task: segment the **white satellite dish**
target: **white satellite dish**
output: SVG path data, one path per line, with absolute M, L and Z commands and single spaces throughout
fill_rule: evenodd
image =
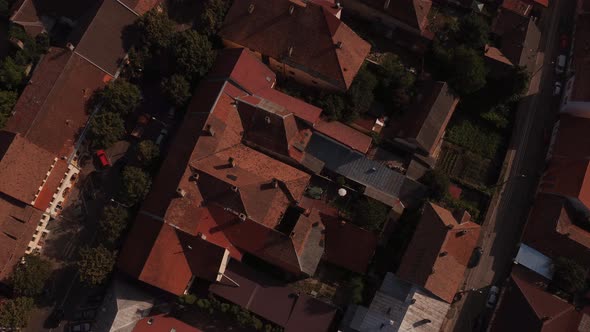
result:
M 338 189 L 338 194 L 341 198 L 342 197 L 346 196 L 347 192 L 347 190 L 343 188 L 339 188 L 341 189 Z

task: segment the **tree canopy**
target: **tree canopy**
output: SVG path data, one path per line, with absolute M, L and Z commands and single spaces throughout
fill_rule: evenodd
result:
M 102 111 L 116 113 L 125 116 L 133 112 L 140 103 L 141 99 L 141 92 L 137 86 L 123 79 L 119 79 L 112 82 L 102 89 L 96 92 L 94 98 L 95 105 L 99 105 Z
M 317 104 L 329 118 L 331 120 L 337 120 L 342 118 L 346 111 L 346 105 L 345 100 L 343 96 L 339 94 L 321 94 L 317 101 Z
M 350 111 L 350 115 L 348 120 L 352 120 L 358 115 L 366 113 L 370 108 L 374 100 L 374 91 L 378 84 L 378 81 L 375 75 L 365 68 L 361 68 L 354 80 L 347 94 L 348 104 Z
M 471 14 L 463 16 L 459 21 L 459 28 L 457 34 L 457 39 L 462 43 L 476 50 L 483 50 L 485 46 L 489 41 L 490 27 L 483 17 L 472 12 Z
M 215 53 L 210 42 L 206 37 L 191 29 L 189 29 L 176 34 L 174 40 L 174 46 L 171 51 L 175 64 L 175 72 L 184 74 L 188 81 L 194 81 L 205 75 L 212 65 L 215 58 Z
M 99 223 L 100 229 L 106 240 L 114 244 L 119 238 L 127 226 L 128 221 L 129 217 L 129 212 L 124 207 L 120 206 L 114 206 L 110 205 L 112 206 L 107 206 L 103 209 L 101 219 L 100 217 Z
M 0 84 L 4 89 L 9 90 L 17 90 L 22 84 L 25 77 L 25 67 L 16 63 L 14 59 L 10 57 L 6 57 L 0 64 Z
M 486 68 L 483 58 L 472 49 L 463 46 L 459 46 L 454 50 L 450 65 L 449 72 L 448 82 L 452 89 L 458 94 L 462 96 L 472 93 L 482 88 L 486 83 Z
M 390 53 L 382 59 L 379 74 L 380 78 L 376 93 L 377 98 L 391 108 L 398 109 L 402 109 L 410 102 L 411 96 L 410 90 L 414 85 L 416 78 L 414 74 L 407 70 L 397 55 Z
M 122 187 L 120 192 L 120 196 L 123 201 L 128 204 L 133 205 L 141 201 L 148 193 L 151 185 L 151 179 L 148 173 L 147 173 L 140 168 L 132 166 L 128 166 L 124 168 L 122 175 Z
M 155 161 L 159 158 L 160 154 L 160 150 L 158 145 L 156 145 L 153 141 L 149 140 L 144 140 L 138 144 L 137 149 L 137 158 L 144 166 L 148 167 L 153 165 Z
M 26 327 L 29 316 L 33 308 L 34 304 L 34 299 L 27 297 L 19 297 L 3 301 L 0 305 L 0 326 L 5 328 L 12 329 L 17 329 L 21 328 Z
M 92 146 L 95 148 L 108 148 L 124 136 L 125 132 L 124 122 L 120 115 L 110 112 L 101 112 L 90 119 L 89 136 L 92 142 Z
M 207 0 L 202 14 L 200 18 L 201 24 L 205 32 L 209 35 L 214 35 L 218 31 L 222 24 L 225 16 L 229 8 L 230 2 L 227 0 Z
M 51 263 L 38 255 L 26 255 L 24 258 L 24 264 L 18 264 L 15 268 L 10 280 L 14 293 L 20 296 L 34 297 L 42 293 L 44 287 L 46 282 L 50 276 L 51 272 Z
M 18 96 L 17 92 L 11 91 L 0 91 L 0 128 L 3 128 L 5 126 L 6 122 L 10 116 L 13 109 L 16 103 Z
M 588 285 L 587 284 L 586 277 L 588 273 L 588 269 L 585 268 L 572 259 L 563 257 L 558 257 L 554 262 L 554 273 L 551 285 L 570 294 L 574 294 L 586 290 Z
M 163 80 L 161 84 L 162 91 L 168 100 L 176 107 L 181 107 L 185 105 L 188 101 L 191 96 L 191 88 L 190 84 L 183 75 L 175 74 L 170 77 Z
M 98 247 L 90 247 L 86 246 L 81 248 L 79 252 L 80 258 L 77 264 L 79 272 L 80 281 L 93 286 L 99 285 L 103 283 L 114 268 L 116 253 L 112 252 L 100 244 Z
M 429 197 L 435 201 L 439 201 L 443 200 L 446 196 L 448 192 L 450 184 L 450 180 L 448 176 L 444 173 L 440 171 L 435 169 L 428 172 L 419 180 L 429 189 Z
M 136 22 L 136 26 L 138 31 L 140 43 L 155 52 L 165 49 L 170 45 L 175 31 L 174 23 L 165 12 L 160 12 L 155 9 L 152 9 L 139 18 Z

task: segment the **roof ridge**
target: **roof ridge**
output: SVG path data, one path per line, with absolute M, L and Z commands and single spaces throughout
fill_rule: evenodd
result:
M 312 5 L 320 7 L 323 14 L 324 20 L 323 20 L 325 28 L 327 29 L 330 36 L 330 39 L 332 43 L 333 48 L 331 53 L 333 54 L 336 59 L 336 63 L 338 63 L 339 80 L 346 86 L 347 84 L 346 80 L 344 76 L 343 66 L 338 55 L 338 49 L 334 46 L 335 44 L 334 36 L 336 35 L 336 31 L 341 27 L 343 23 L 323 6 L 311 3 Z M 335 19 L 339 21 L 338 28 L 334 32 L 334 34 L 332 34 L 328 20 L 329 19 Z

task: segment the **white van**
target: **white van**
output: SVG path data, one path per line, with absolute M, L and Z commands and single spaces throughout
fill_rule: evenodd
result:
M 557 59 L 555 71 L 558 74 L 563 74 L 565 71 L 566 60 L 566 56 L 564 55 L 559 55 Z

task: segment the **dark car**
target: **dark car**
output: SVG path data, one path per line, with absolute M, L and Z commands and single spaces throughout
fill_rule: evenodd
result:
M 58 328 L 61 322 L 64 318 L 64 310 L 60 308 L 55 308 L 52 312 L 48 317 L 45 322 L 44 324 L 44 328 Z
M 95 308 L 89 308 L 87 309 L 81 309 L 75 312 L 73 316 L 74 320 L 91 320 L 95 318 L 97 311 Z
M 468 268 L 472 268 L 476 267 L 479 263 L 481 259 L 481 257 L 483 253 L 483 249 L 480 247 L 476 247 L 473 252 L 468 263 Z
M 92 322 L 88 321 L 89 322 L 80 322 L 70 323 L 65 330 L 65 331 L 70 332 L 91 332 L 91 328 Z

